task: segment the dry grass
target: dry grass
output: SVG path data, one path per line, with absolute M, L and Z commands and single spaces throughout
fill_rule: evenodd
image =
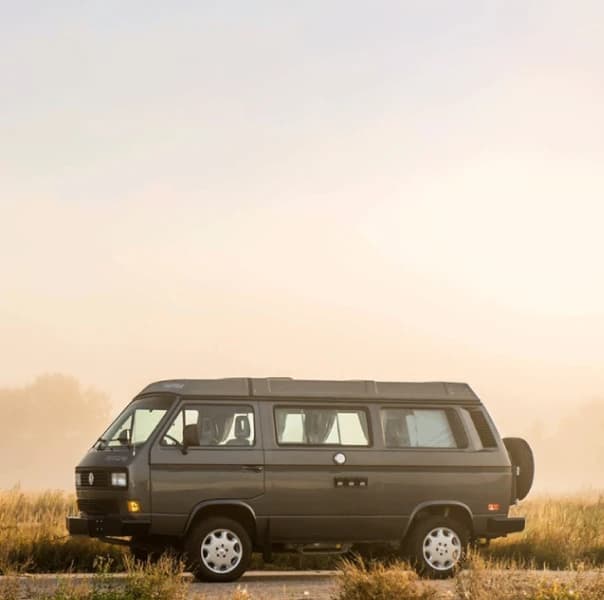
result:
M 9 570 L 26 570 L 30 572 L 48 572 L 72 570 L 79 571 L 92 571 L 97 556 L 111 557 L 116 568 L 121 567 L 123 551 L 120 547 L 106 545 L 92 539 L 80 537 L 68 537 L 65 525 L 65 516 L 76 513 L 75 499 L 73 495 L 57 491 L 48 491 L 37 493 L 25 493 L 18 489 L 14 489 L 7 491 L 0 491 L 0 574 Z
M 429 600 L 437 599 L 437 593 L 434 587 L 419 580 L 418 576 L 404 563 L 395 563 L 388 566 L 378 563 L 368 566 L 362 561 L 348 562 L 344 560 L 338 573 L 338 591 L 334 600 Z
M 501 560 L 510 560 L 522 565 L 531 565 L 539 568 L 566 569 L 582 564 L 596 566 L 604 565 L 604 496 L 584 496 L 561 498 L 538 498 L 523 502 L 520 506 L 514 508 L 512 512 L 527 517 L 527 527 L 525 531 L 493 542 L 487 554 L 491 558 Z
M 5 600 L 16 600 L 22 598 L 24 593 L 29 600 L 187 600 L 188 585 L 183 577 L 183 564 L 165 555 L 156 564 L 142 564 L 129 560 L 125 560 L 126 576 L 123 581 L 117 581 L 109 576 L 110 560 L 101 560 L 97 562 L 97 572 L 91 582 L 75 582 L 68 580 L 61 582 L 53 591 L 44 591 L 32 589 L 25 589 L 18 577 L 7 577 L 0 584 L 0 599 Z
M 112 569 L 122 570 L 125 553 L 121 547 L 111 546 L 86 537 L 69 538 L 65 529 L 65 516 L 76 511 L 74 495 L 63 492 L 24 493 L 18 489 L 0 491 L 0 573 L 16 569 L 31 572 L 93 571 L 95 560 L 100 556 L 111 558 Z M 544 567 L 555 569 L 566 569 L 583 565 L 604 566 L 604 497 L 594 496 L 561 498 L 538 498 L 523 503 L 513 511 L 527 517 L 527 528 L 525 532 L 494 541 L 485 554 L 488 558 L 499 561 L 512 561 L 521 566 Z M 302 563 L 297 556 L 275 555 L 278 568 L 322 568 L 335 566 L 336 560 L 332 557 L 309 557 Z M 255 561 L 253 567 L 258 568 L 262 564 Z
M 581 568 L 562 573 L 548 573 L 541 571 L 528 571 L 516 568 L 517 566 L 511 563 L 494 562 L 478 555 L 469 557 L 467 569 L 459 572 L 455 579 L 456 596 L 461 600 L 542 600 L 602 600 L 604 596 L 604 571 L 586 571 Z
M 433 582 L 422 581 L 403 563 L 387 566 L 376 564 L 369 568 L 360 563 L 346 563 L 338 578 L 338 589 L 332 600 L 544 600 L 604 600 L 604 572 L 576 570 L 567 572 L 533 571 L 518 569 L 513 564 L 489 561 L 477 554 L 468 559 L 467 568 L 458 573 L 451 584 L 454 589 L 444 587 L 444 581 L 437 586 Z

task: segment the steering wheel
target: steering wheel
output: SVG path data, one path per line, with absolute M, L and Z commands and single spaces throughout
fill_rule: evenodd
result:
M 164 434 L 163 438 L 161 439 L 168 439 L 175 443 L 173 444 L 180 447 L 184 446 L 183 445 L 182 442 L 181 442 L 172 436 L 168 434 Z

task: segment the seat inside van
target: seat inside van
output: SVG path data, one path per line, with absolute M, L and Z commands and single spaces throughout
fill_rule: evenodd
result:
M 249 446 L 250 444 L 249 438 L 251 434 L 251 428 L 248 416 L 246 415 L 240 415 L 235 418 L 234 436 L 235 437 L 227 442 L 226 445 L 233 446 Z

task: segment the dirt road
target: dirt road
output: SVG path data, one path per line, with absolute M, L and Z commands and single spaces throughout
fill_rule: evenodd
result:
M 251 600 L 328 600 L 332 598 L 336 588 L 336 571 L 304 571 L 290 572 L 248 571 L 238 582 L 225 584 L 210 584 L 194 582 L 190 575 L 185 575 L 191 582 L 188 597 L 192 600 L 231 600 L 237 589 L 248 591 Z M 90 582 L 92 575 L 83 574 L 63 575 L 49 574 L 24 576 L 19 578 L 20 587 L 23 600 L 28 600 L 34 592 L 51 592 L 62 581 L 69 580 L 69 584 L 76 584 Z M 444 591 L 453 589 L 451 582 L 436 582 L 437 587 Z M 110 577 L 118 587 L 125 575 L 117 574 Z M 6 578 L 0 577 L 0 587 Z
M 238 582 L 226 584 L 207 584 L 194 582 L 190 575 L 184 575 L 190 581 L 189 594 L 190 600 L 232 600 L 234 594 L 238 589 L 247 591 L 251 600 L 331 600 L 336 590 L 336 571 L 298 571 L 294 572 L 264 571 L 248 571 Z M 51 592 L 61 582 L 67 580 L 72 584 L 76 584 L 89 582 L 93 576 L 84 574 L 62 575 L 25 575 L 18 579 L 22 600 L 29 600 L 35 592 Z M 516 578 L 520 577 L 521 581 L 531 578 L 568 581 L 576 574 L 572 572 L 558 571 L 490 571 L 490 573 Z M 439 593 L 439 600 L 458 600 L 453 579 L 444 581 L 427 581 L 425 585 L 433 586 Z M 124 578 L 124 575 L 117 574 L 110 577 L 117 587 Z M 7 579 L 0 577 L 0 589 Z M 596 572 L 586 572 L 585 576 L 590 577 Z M 244 600 L 245 596 L 241 595 L 237 600 Z

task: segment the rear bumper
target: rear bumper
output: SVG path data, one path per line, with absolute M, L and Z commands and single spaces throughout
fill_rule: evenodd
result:
M 70 516 L 66 518 L 66 525 L 70 535 L 85 535 L 91 537 L 124 536 L 133 536 L 144 535 L 148 532 L 150 525 L 150 521 L 136 520 L 127 520 L 123 519 L 118 516 Z
M 509 533 L 520 532 L 524 530 L 525 526 L 525 519 L 522 517 L 491 517 L 487 519 L 487 537 L 493 538 L 507 535 Z

